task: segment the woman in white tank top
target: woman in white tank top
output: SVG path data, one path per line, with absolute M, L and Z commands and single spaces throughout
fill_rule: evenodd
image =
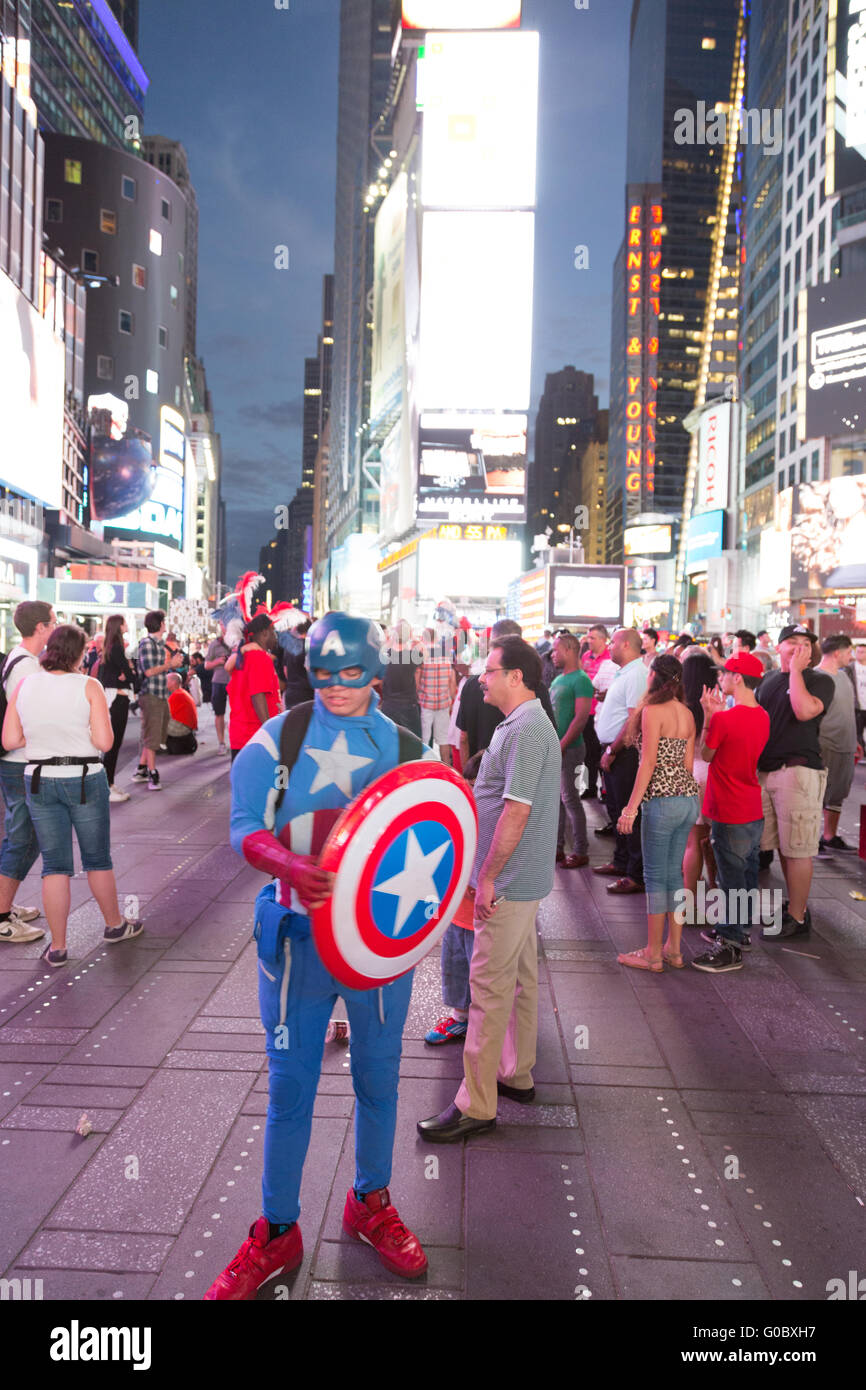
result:
M 88 883 L 105 919 L 105 941 L 115 942 L 140 934 L 142 923 L 121 915 L 111 858 L 108 784 L 101 755 L 112 747 L 114 737 L 105 695 L 100 683 L 79 670 L 86 640 L 84 630 L 69 624 L 54 629 L 41 658 L 42 669 L 21 681 L 7 709 L 2 736 L 6 749 L 26 747 L 25 785 L 27 801 L 43 860 L 42 879 L 44 911 L 53 939 L 40 958 L 52 968 L 67 964 L 66 938 L 70 901 L 70 880 L 74 872 L 72 837 L 74 829 Z

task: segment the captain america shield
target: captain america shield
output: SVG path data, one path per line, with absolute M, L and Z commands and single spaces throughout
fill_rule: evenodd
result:
M 413 968 L 438 943 L 461 903 L 468 885 L 477 847 L 477 816 L 474 801 L 465 781 L 449 768 L 432 761 L 411 761 L 377 778 L 343 813 L 328 838 L 319 860 L 320 867 L 336 874 L 332 897 L 312 914 L 313 938 L 324 966 L 342 985 L 359 990 L 381 987 Z

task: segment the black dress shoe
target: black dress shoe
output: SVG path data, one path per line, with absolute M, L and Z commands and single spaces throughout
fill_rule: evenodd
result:
M 518 1088 L 510 1086 L 503 1082 L 498 1080 L 497 1083 L 497 1089 L 498 1093 L 518 1103 L 527 1104 L 533 1101 L 535 1097 L 535 1088 Z
M 601 828 L 594 831 L 594 834 L 599 837 L 607 837 L 616 835 L 616 827 L 613 823 L 609 823 Z
M 582 800 L 591 800 L 598 799 L 596 790 L 588 788 L 582 792 L 580 798 Z
M 474 1118 L 464 1115 L 453 1103 L 438 1115 L 416 1123 L 417 1130 L 422 1137 L 432 1142 L 455 1142 L 471 1134 L 482 1132 L 494 1128 L 496 1124 L 495 1117 L 488 1120 Z

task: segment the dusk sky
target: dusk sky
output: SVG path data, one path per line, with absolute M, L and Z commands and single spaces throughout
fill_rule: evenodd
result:
M 272 535 L 274 506 L 290 502 L 300 477 L 303 359 L 314 354 L 320 324 L 322 275 L 333 270 L 339 0 L 291 0 L 290 10 L 277 10 L 269 0 L 185 0 L 182 5 L 146 0 L 141 9 L 140 55 L 151 82 L 145 109 L 145 130 L 179 140 L 187 147 L 200 215 L 197 349 L 205 364 L 223 450 L 223 489 L 228 515 L 228 582 L 257 565 L 259 549 Z M 541 79 L 532 414 L 536 410 L 546 374 L 569 364 L 594 374 L 601 405 L 608 399 L 611 270 L 623 229 L 630 0 L 590 0 L 589 10 L 576 10 L 572 0 L 524 0 L 524 26 L 541 34 Z M 590 269 L 574 270 L 574 247 L 588 245 Z M 289 246 L 290 269 L 274 268 L 274 246 Z

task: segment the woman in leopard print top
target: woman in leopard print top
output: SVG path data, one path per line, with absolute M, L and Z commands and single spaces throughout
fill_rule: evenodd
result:
M 682 668 L 676 658 L 663 654 L 652 661 L 648 690 L 631 717 L 625 738 L 640 747 L 641 758 L 632 794 L 621 815 L 618 829 L 623 833 L 629 832 L 641 806 L 641 837 L 648 910 L 648 940 L 646 948 L 619 955 L 620 964 L 660 973 L 666 964 L 682 969 L 681 939 L 682 925 L 674 911 L 683 901 L 676 896 L 683 891 L 682 864 L 688 835 L 700 811 L 699 787 L 693 776 L 695 721 L 683 699 Z M 668 917 L 667 939 L 663 942 Z

